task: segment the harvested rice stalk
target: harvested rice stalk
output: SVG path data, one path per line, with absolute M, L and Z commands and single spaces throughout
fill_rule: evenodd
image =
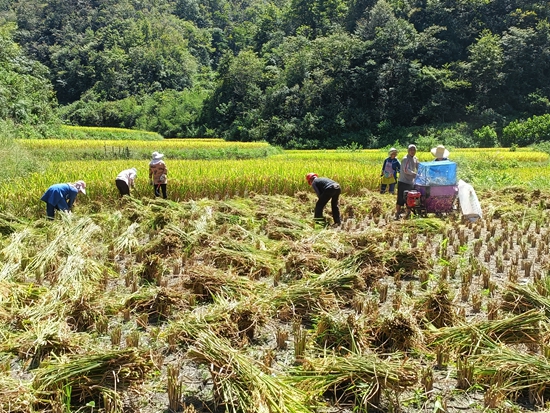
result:
M 317 317 L 315 321 L 315 340 L 320 348 L 329 348 L 339 352 L 357 352 L 368 347 L 370 340 L 370 334 L 368 334 L 368 325 L 371 320 L 366 317 L 353 314 L 346 314 L 339 310 L 332 312 L 324 312 Z
M 140 226 L 138 222 L 134 222 L 126 228 L 124 230 L 113 242 L 115 251 L 115 253 L 119 254 L 125 252 L 130 254 L 134 251 L 138 249 L 139 245 L 139 240 L 137 234 L 136 234 Z
M 544 406 L 546 400 L 550 399 L 550 361 L 542 355 L 520 352 L 508 347 L 495 345 L 490 351 L 469 357 L 476 366 L 474 374 L 478 383 L 489 385 L 498 385 L 509 397 L 516 398 L 527 395 L 535 405 Z
M 58 319 L 53 319 L 46 318 L 42 319 L 32 318 L 28 318 L 24 325 L 25 331 L 20 333 L 13 334 L 0 343 L 0 351 L 16 352 L 21 359 L 29 360 L 29 369 L 37 368 L 41 361 L 47 358 L 51 353 L 62 354 L 73 351 L 79 346 L 78 340 L 65 321 Z
M 447 327 L 432 331 L 433 345 L 443 345 L 455 347 L 462 352 L 465 350 L 469 353 L 474 353 L 487 346 L 492 347 L 492 341 L 507 344 L 534 344 L 539 343 L 545 332 L 544 326 L 548 324 L 548 319 L 543 312 L 536 310 L 532 310 L 515 316 L 497 320 L 479 322 L 474 324 L 464 324 L 452 327 Z
M 550 317 L 550 297 L 541 294 L 536 284 L 529 284 L 523 285 L 513 284 L 509 284 L 506 291 L 503 294 L 501 308 L 506 311 L 517 313 L 522 313 L 534 309 L 540 309 L 544 311 L 547 317 Z M 546 277 L 538 282 L 544 286 L 550 286 L 550 277 Z M 542 290 L 550 291 L 550 288 L 543 288 Z
M 33 284 L 27 284 L 12 282 L 6 280 L 2 280 L 0 276 L 0 307 L 1 311 L 5 311 L 16 312 L 21 308 L 32 304 L 41 298 L 40 297 L 48 291 L 45 287 L 41 287 Z
M 249 300 L 239 301 L 234 301 L 221 297 L 215 297 L 214 304 L 197 308 L 190 312 L 183 313 L 180 319 L 170 324 L 163 334 L 171 342 L 177 342 L 188 345 L 194 343 L 200 333 L 208 331 L 230 340 L 232 344 L 241 345 L 254 337 L 255 329 L 266 322 L 268 314 L 268 306 L 262 302 L 254 302 Z
M 422 314 L 422 318 L 428 323 L 438 328 L 455 325 L 457 318 L 449 286 L 445 281 L 440 282 L 435 290 L 428 293 L 416 302 L 416 309 Z
M 95 297 L 82 296 L 78 296 L 67 303 L 66 320 L 69 326 L 80 332 L 85 332 L 95 325 L 96 321 L 104 316 L 104 310 L 102 306 Z
M 423 343 L 423 334 L 412 315 L 404 312 L 398 312 L 384 318 L 376 320 L 371 328 L 373 339 L 373 344 L 383 351 L 408 351 L 412 349 L 417 348 Z
M 52 227 L 56 232 L 53 239 L 50 240 L 46 246 L 39 249 L 25 270 L 31 275 L 36 273 L 42 276 L 49 272 L 55 273 L 59 270 L 60 264 L 60 258 L 68 257 L 72 255 L 86 255 L 84 252 L 88 246 L 93 245 L 92 239 L 101 229 L 88 217 L 80 218 L 66 217 L 62 215 L 65 219 L 52 223 Z M 64 222 L 68 220 L 72 222 Z
M 296 280 L 304 277 L 309 273 L 321 274 L 326 271 L 330 267 L 331 263 L 329 259 L 322 255 L 305 249 L 300 249 L 297 245 L 296 250 L 292 250 L 285 258 L 285 266 L 286 278 Z
M 275 215 L 266 211 L 259 212 L 256 212 L 255 217 L 257 220 L 262 222 L 262 229 L 268 238 L 274 240 L 289 240 L 294 241 L 299 239 L 302 237 L 303 231 L 307 229 L 307 225 L 300 219 L 289 216 L 283 216 Z
M 8 374 L 0 374 L 0 412 L 17 412 L 21 413 L 26 412 L 32 412 L 32 407 L 37 401 L 37 400 L 31 387 L 31 383 L 13 378 Z
M 56 391 L 64 386 L 70 386 L 72 390 L 71 394 L 73 402 L 79 404 L 83 401 L 91 399 L 99 402 L 104 390 L 124 390 L 136 383 L 141 382 L 152 367 L 152 363 L 147 355 L 133 348 L 129 349 L 100 353 L 102 354 L 75 355 L 52 362 L 47 366 L 38 370 L 34 378 L 32 385 L 38 397 L 46 404 L 55 395 Z
M 150 286 L 142 288 L 138 291 L 130 296 L 126 301 L 123 308 L 137 314 L 147 314 L 149 322 L 154 323 L 160 320 L 165 320 L 169 315 L 172 308 L 182 310 L 186 308 L 186 300 L 183 300 L 181 291 L 167 288 Z
M 353 286 L 357 277 L 357 266 L 347 260 L 342 262 L 339 266 L 332 268 L 320 275 L 313 275 L 309 278 L 305 278 L 287 286 L 281 286 L 273 290 L 268 302 L 281 312 L 286 314 L 290 308 L 294 314 L 303 315 L 330 294 L 332 295 L 332 302 L 340 300 L 344 297 L 350 297 L 353 291 Z
M 346 356 L 341 356 L 325 353 L 323 357 L 311 358 L 306 358 L 301 368 L 294 370 L 289 378 L 290 382 L 305 392 L 321 398 L 328 393 L 332 395 L 336 401 L 345 401 L 353 403 L 354 409 L 361 410 L 373 405 L 378 405 L 380 396 L 383 391 L 398 393 L 415 385 L 418 381 L 418 374 L 419 368 L 406 361 L 396 353 L 382 357 L 371 353 L 366 354 L 352 353 Z
M 401 273 L 406 277 L 411 277 L 419 271 L 425 270 L 429 269 L 429 261 L 431 252 L 425 250 L 420 248 L 411 248 L 406 250 L 402 249 L 387 251 L 385 261 L 388 271 L 390 275 Z
M 167 257 L 173 255 L 181 254 L 188 251 L 196 241 L 195 237 L 191 234 L 189 234 L 174 224 L 169 224 L 164 228 L 147 243 L 137 250 L 138 257 L 143 257 L 153 255 L 158 255 L 163 257 Z
M 225 411 L 234 413 L 243 412 L 289 413 L 310 413 L 314 411 L 307 403 L 307 394 L 303 392 L 274 375 L 265 373 L 265 365 L 260 365 L 240 350 L 232 348 L 228 341 L 217 336 L 212 331 L 205 331 L 200 334 L 194 347 L 189 350 L 188 355 L 197 362 L 204 363 L 209 366 L 214 384 L 214 396 L 217 404 L 225 406 Z
M 358 252 L 347 257 L 343 260 L 342 265 L 344 267 L 354 267 L 358 269 L 368 268 L 375 266 L 383 267 L 381 268 L 386 271 L 389 270 L 385 264 L 384 251 L 378 244 L 369 244 L 363 249 Z
M 9 238 L 9 242 L 0 252 L 4 262 L 14 263 L 21 264 L 24 258 L 27 258 L 29 255 L 29 245 L 33 236 L 35 236 L 35 231 L 28 227 L 20 231 L 11 234 Z
M 203 260 L 207 263 L 223 270 L 227 270 L 231 269 L 240 275 L 247 276 L 251 279 L 255 280 L 275 274 L 280 264 L 270 252 L 255 248 L 242 243 L 236 243 L 224 242 L 223 245 L 216 246 L 206 249 L 199 255 L 198 259 Z
M 192 291 L 200 301 L 206 301 L 211 302 L 214 296 L 223 295 L 230 297 L 245 297 L 251 295 L 255 289 L 254 284 L 250 279 L 239 276 L 230 271 L 223 271 L 209 266 L 197 264 L 185 269 L 184 275 L 181 282 L 183 287 Z

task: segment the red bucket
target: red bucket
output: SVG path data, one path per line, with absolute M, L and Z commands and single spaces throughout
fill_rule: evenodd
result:
M 407 192 L 406 201 L 407 207 L 412 208 L 414 208 L 420 206 L 420 199 L 421 195 L 420 191 L 412 190 Z

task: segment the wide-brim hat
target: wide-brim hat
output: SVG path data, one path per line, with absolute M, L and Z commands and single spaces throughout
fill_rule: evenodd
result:
M 396 153 L 397 155 L 398 151 L 397 149 L 392 147 L 388 152 L 388 154 Z
M 449 156 L 450 152 L 442 145 L 438 145 L 438 146 L 431 149 L 431 151 L 430 151 L 433 156 L 437 158 L 446 158 Z
M 86 195 L 86 184 L 84 181 L 80 180 L 76 182 L 75 183 L 74 185 L 78 191 Z
M 155 160 L 159 160 L 163 158 L 164 156 L 164 154 L 160 153 L 155 151 L 155 152 L 152 153 L 152 159 Z

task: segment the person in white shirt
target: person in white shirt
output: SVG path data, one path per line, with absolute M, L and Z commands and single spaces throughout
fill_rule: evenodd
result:
M 116 185 L 120 193 L 121 198 L 125 195 L 130 195 L 130 187 L 134 187 L 135 183 L 135 180 L 137 176 L 137 168 L 132 168 L 121 171 L 118 175 L 115 180 Z

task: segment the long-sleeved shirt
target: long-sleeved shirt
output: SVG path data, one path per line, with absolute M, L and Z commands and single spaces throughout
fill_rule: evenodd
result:
M 121 171 L 118 175 L 117 174 L 116 180 L 120 180 L 125 182 L 129 187 L 134 186 L 134 183 L 137 175 L 134 169 L 129 169 Z
M 318 197 L 320 197 L 326 189 L 339 187 L 338 183 L 328 178 L 324 177 L 318 177 L 313 180 L 312 185 L 312 186 L 316 193 Z
M 41 200 L 49 204 L 56 206 L 61 210 L 66 211 L 71 209 L 78 194 L 77 188 L 70 184 L 66 183 L 60 184 L 55 184 L 49 187 L 46 191 L 41 198 Z
M 163 161 L 152 161 L 149 166 L 149 179 L 152 179 L 154 185 L 165 184 L 167 183 L 167 179 L 168 169 Z M 164 176 L 164 180 L 161 179 L 162 176 Z
M 402 159 L 399 177 L 399 181 L 404 183 L 413 185 L 418 171 L 419 163 L 417 156 L 411 156 L 407 155 Z

